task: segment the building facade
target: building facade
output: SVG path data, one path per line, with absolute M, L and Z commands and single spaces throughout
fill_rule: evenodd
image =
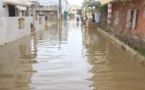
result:
M 132 34 L 134 38 L 139 34 L 145 35 L 145 0 L 135 0 L 127 1 L 117 2 L 112 0 L 111 2 L 111 0 L 107 2 L 103 2 L 103 4 L 108 4 L 108 23 L 111 27 L 111 30 L 114 31 L 117 29 L 124 31 L 128 29 L 130 29 Z
M 38 24 L 36 23 L 40 21 L 33 22 L 35 18 L 32 17 L 30 13 L 31 8 L 32 8 L 36 7 L 32 5 L 34 4 L 26 0 L 0 0 L 0 29 L 1 31 L 0 36 L 3 38 L 0 38 L 0 45 L 4 45 L 5 44 L 13 41 L 23 37 L 27 35 L 31 34 L 31 24 L 34 24 L 32 25 L 39 27 L 35 29 L 38 30 L 40 30 L 44 24 L 43 20 L 41 19 L 42 22 L 40 26 L 39 22 Z M 35 16 L 34 14 L 33 16 Z
M 74 17 L 80 16 L 81 6 L 77 5 L 71 5 L 70 8 L 71 6 L 70 11 L 71 15 Z

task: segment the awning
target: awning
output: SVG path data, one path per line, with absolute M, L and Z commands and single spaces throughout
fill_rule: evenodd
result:
M 118 1 L 116 0 L 100 0 L 102 6 L 103 5 L 108 4 L 108 3 Z M 130 0 L 120 0 L 123 1 L 132 1 Z
M 4 0 L 6 4 L 10 4 L 20 6 L 22 6 L 26 7 L 31 6 L 31 2 L 30 2 L 27 0 Z
M 92 2 L 87 5 L 87 7 L 97 6 L 95 5 L 100 4 L 100 2 L 98 1 L 94 2 Z
M 26 11 L 28 9 L 25 7 L 19 6 L 15 6 L 20 10 L 22 11 Z
M 101 4 L 104 5 L 113 1 L 115 0 L 100 0 Z

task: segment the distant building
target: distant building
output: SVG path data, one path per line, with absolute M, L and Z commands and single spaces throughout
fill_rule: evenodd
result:
M 70 8 L 70 12 L 71 16 L 76 17 L 80 15 L 81 7 L 82 6 L 76 5 L 71 5 Z
M 59 0 L 39 0 L 39 4 L 40 3 L 36 10 L 36 14 L 38 15 L 42 14 L 40 15 L 46 16 L 47 15 L 50 21 L 52 19 L 53 21 L 55 17 L 57 20 L 59 16 L 63 16 L 64 14 L 64 12 L 68 12 L 69 11 L 69 7 L 68 0 L 61 0 L 61 15 L 59 15 Z M 34 2 L 38 2 L 38 0 L 30 0 L 28 1 Z
M 39 6 L 36 8 L 36 15 L 39 16 L 48 16 L 48 20 L 57 20 L 58 14 L 58 7 L 56 6 L 41 6 L 43 5 Z

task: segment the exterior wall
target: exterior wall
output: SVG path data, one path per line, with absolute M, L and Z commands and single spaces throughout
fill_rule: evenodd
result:
M 0 17 L 7 17 L 8 15 L 8 7 L 6 5 L 4 9 L 3 5 L 2 0 L 0 0 Z
M 81 9 L 81 7 L 77 5 L 72 5 L 71 8 L 71 13 L 74 14 L 75 18 L 77 15 L 76 13 L 79 11 L 76 10 Z
M 140 33 L 144 32 L 143 33 L 145 36 L 145 17 L 143 15 L 145 14 L 143 14 L 145 9 L 144 8 L 145 0 L 136 0 L 133 2 L 134 1 L 130 2 L 130 1 L 123 3 L 125 4 L 121 3 L 117 3 L 117 2 L 112 4 L 112 18 L 111 22 L 113 27 L 122 28 L 124 24 L 125 26 L 127 22 L 127 10 L 133 9 L 132 8 L 133 3 L 134 5 L 134 9 L 138 10 L 137 11 L 137 13 L 136 18 L 137 16 L 136 21 L 136 26 L 132 31 L 132 32 L 134 35 Z M 118 11 L 119 13 L 118 23 L 117 26 L 114 22 L 114 17 L 115 11 Z
M 0 41 L 0 45 L 4 45 L 5 44 L 21 38 L 27 35 L 31 34 L 31 24 L 32 22 L 35 27 L 36 31 L 37 31 L 41 30 L 45 28 L 45 21 L 43 16 L 41 20 L 38 18 L 38 21 L 35 20 L 35 17 L 34 19 L 35 15 L 34 16 L 34 17 L 25 17 L 24 15 L 22 18 L 18 16 L 13 17 L 9 17 L 8 11 L 8 7 L 6 3 L 5 7 L 3 7 L 3 3 L 2 1 L 4 0 L 0 0 L 0 33 L 1 31 L 0 36 L 1 36 Z M 26 8 L 28 9 L 27 13 L 28 11 L 30 14 L 29 8 L 31 7 Z M 36 14 L 34 12 L 32 13 Z M 42 21 L 41 22 L 41 23 L 38 22 Z
M 35 21 L 35 31 L 43 30 L 45 27 L 45 18 L 43 17 L 37 17 L 37 19 Z M 42 18 L 42 19 L 41 20 L 41 18 Z
M 19 17 L 0 17 L 0 33 L 1 31 L 0 36 L 1 36 L 0 41 L 0 45 L 4 45 L 2 44 L 8 43 L 12 41 L 16 40 L 27 35 L 31 34 L 31 30 L 30 23 L 34 22 L 32 21 L 32 17 L 25 17 L 24 28 L 23 29 L 19 29 L 18 26 L 18 21 Z

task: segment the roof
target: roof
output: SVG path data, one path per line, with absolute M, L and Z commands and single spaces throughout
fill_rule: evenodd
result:
M 100 0 L 100 1 L 102 5 L 109 4 L 107 3 L 118 1 L 116 0 Z M 130 0 L 121 0 L 122 2 L 127 1 L 132 1 Z
M 87 7 L 97 6 L 95 5 L 100 4 L 100 1 L 95 1 L 97 2 L 92 2 L 87 5 Z
M 25 7 L 19 6 L 15 6 L 20 10 L 26 11 L 28 9 Z
M 32 3 L 27 0 L 4 0 L 6 4 L 10 4 L 14 5 L 23 6 L 28 7 L 26 6 L 31 6 Z
M 114 1 L 116 0 L 100 0 L 101 4 L 104 5 L 110 2 Z
M 40 3 L 38 1 L 30 0 L 29 1 L 33 3 L 37 6 L 40 6 Z

